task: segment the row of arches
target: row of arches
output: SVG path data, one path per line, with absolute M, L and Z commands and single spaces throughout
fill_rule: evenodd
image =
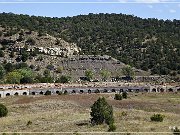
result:
M 4 95 L 7 97 L 13 95 L 17 96 L 20 95 L 27 95 L 27 92 L 24 92 L 21 94 L 17 92 L 13 93 L 15 94 L 7 93 Z M 2 97 L 2 94 L 0 94 L 0 97 Z
M 158 89 L 154 88 L 153 88 L 151 92 L 165 92 L 166 90 L 165 88 L 156 88 Z M 169 88 L 168 90 L 167 88 L 167 93 L 168 92 L 174 92 L 174 89 L 173 88 Z M 178 89 L 177 90 L 178 92 Z

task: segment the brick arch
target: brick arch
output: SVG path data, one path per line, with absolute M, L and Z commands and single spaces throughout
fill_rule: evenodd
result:
M 169 87 L 168 92 L 173 92 L 173 90 L 174 89 L 170 88 Z
M 23 95 L 27 95 L 27 92 L 23 92 Z
M 152 92 L 156 92 L 156 88 L 154 88 L 153 87 Z
M 17 91 L 14 95 L 18 96 L 19 94 Z
M 38 94 L 43 95 L 43 92 L 42 91 Z
M 80 90 L 80 93 L 84 93 L 84 90 Z
M 89 88 L 88 93 L 90 94 L 92 92 Z
M 10 96 L 10 93 L 6 93 L 6 96 Z
M 72 93 L 76 93 L 76 91 L 74 90 L 72 90 Z

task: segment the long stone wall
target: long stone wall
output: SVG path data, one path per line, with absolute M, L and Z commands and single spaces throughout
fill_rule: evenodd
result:
M 114 86 L 106 87 L 108 86 L 100 87 L 83 87 L 85 86 L 79 87 L 67 87 L 69 86 L 64 87 L 60 86 L 61 87 L 53 87 L 55 88 L 49 87 L 44 88 L 40 87 L 36 87 L 32 88 L 32 87 L 28 89 L 8 89 L 0 90 L 0 97 L 14 96 L 21 95 L 43 95 L 47 92 L 45 91 L 50 91 L 52 95 L 55 95 L 59 93 L 59 92 L 72 94 L 79 93 L 77 94 L 88 93 L 114 93 L 129 92 L 166 92 L 175 92 L 179 91 L 180 93 L 180 86 L 172 87 L 174 86 L 162 86 L 158 85 L 146 86 L 141 85 L 143 86 L 120 86 L 112 87 Z M 38 85 L 41 86 L 43 85 Z

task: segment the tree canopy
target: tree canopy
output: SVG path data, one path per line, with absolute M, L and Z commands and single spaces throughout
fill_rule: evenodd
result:
M 153 18 L 143 19 L 132 15 L 118 14 L 104 14 L 102 13 L 98 14 L 94 14 L 82 15 L 71 17 L 54 18 L 37 16 L 19 15 L 14 14 L 10 13 L 0 13 L 0 25 L 5 28 L 8 27 L 20 29 L 21 28 L 31 30 L 38 31 L 40 37 L 43 33 L 47 33 L 56 37 L 60 37 L 65 40 L 69 42 L 73 42 L 77 44 L 81 49 L 83 54 L 91 54 L 95 55 L 98 54 L 102 55 L 104 54 L 109 55 L 121 61 L 134 67 L 139 68 L 145 70 L 151 70 L 152 74 L 160 74 L 164 75 L 168 74 L 172 71 L 177 71 L 179 75 L 180 63 L 180 20 L 160 20 Z M 16 30 L 12 29 L 6 33 L 6 36 L 11 35 L 16 33 Z M 26 54 L 25 56 L 24 62 L 26 59 Z

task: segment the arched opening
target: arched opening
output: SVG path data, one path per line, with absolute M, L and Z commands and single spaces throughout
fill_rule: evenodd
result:
M 10 96 L 10 93 L 7 93 L 6 96 Z
M 68 92 L 66 89 L 64 92 L 65 95 L 69 93 Z
M 161 87 L 160 92 L 164 92 L 164 89 L 162 88 Z
M 17 91 L 14 95 L 17 96 L 19 95 Z
M 95 93 L 100 93 L 100 91 L 101 90 L 97 89 L 96 88 Z
M 1 99 L 1 95 L 0 93 L 0 97 Z
M 120 89 L 120 92 L 123 92 L 123 89 Z
M 35 95 L 35 92 L 32 92 L 32 95 Z
M 141 90 L 138 89 L 136 89 L 135 92 L 137 93 Z
M 177 92 L 180 92 L 180 88 L 179 89 L 178 87 Z
M 88 91 L 89 95 L 91 92 L 90 88 Z
M 168 89 L 169 92 L 173 92 L 173 89 L 171 88 Z
M 59 94 L 59 91 L 56 91 L 56 94 Z
M 23 95 L 27 95 L 27 92 L 23 92 Z
M 133 90 L 132 89 L 128 89 L 128 92 L 132 92 Z
M 80 93 L 84 93 L 84 91 L 82 90 L 80 90 Z
M 104 89 L 103 93 L 107 93 L 109 91 L 106 89 Z
M 148 89 L 144 89 L 145 92 L 148 92 Z
M 72 90 L 72 93 L 76 93 L 76 91 L 74 90 Z
M 51 95 L 51 91 L 49 90 L 47 90 L 44 95 Z
M 43 95 L 43 92 L 42 91 L 38 94 Z
M 116 92 L 116 90 L 114 89 L 112 89 L 111 92 Z
M 153 87 L 152 92 L 156 92 L 156 89 L 154 88 Z

